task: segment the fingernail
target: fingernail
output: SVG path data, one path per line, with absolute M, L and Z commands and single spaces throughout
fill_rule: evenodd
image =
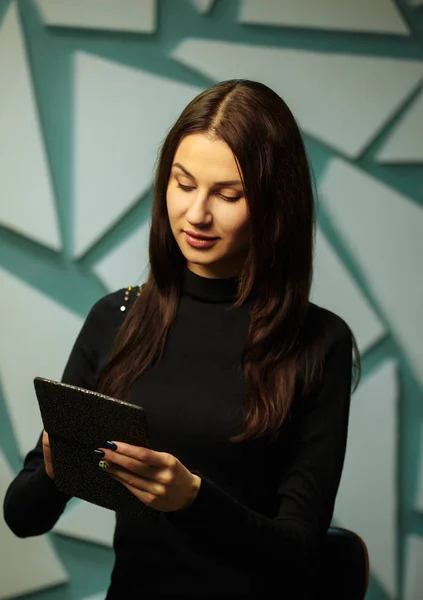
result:
M 100 460 L 98 464 L 99 467 L 105 470 L 109 468 L 109 466 L 110 466 L 108 462 L 104 460 Z
M 107 441 L 105 445 L 106 448 L 112 450 L 112 451 L 116 451 L 117 450 L 117 446 L 114 442 L 108 441 Z
M 94 451 L 94 455 L 99 458 L 103 458 L 105 456 L 105 452 L 101 450 L 97 449 L 95 450 Z

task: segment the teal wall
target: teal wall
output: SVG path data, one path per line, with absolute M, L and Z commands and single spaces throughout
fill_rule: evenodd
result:
M 29 0 L 19 0 L 18 5 L 26 42 L 36 100 L 58 210 L 63 251 L 57 252 L 20 234 L 11 228 L 0 225 L 0 267 L 84 318 L 92 304 L 108 290 L 92 267 L 130 235 L 148 216 L 151 205 L 151 190 L 147 191 L 109 230 L 102 238 L 80 258 L 74 258 L 72 251 L 72 154 L 74 115 L 72 110 L 73 80 L 72 58 L 75 51 L 81 51 L 199 87 L 206 87 L 215 81 L 171 59 L 170 52 L 185 38 L 194 37 L 259 45 L 272 45 L 302 49 L 423 60 L 423 9 L 414 9 L 405 2 L 398 2 L 405 20 L 411 26 L 412 36 L 387 35 L 275 27 L 259 27 L 243 26 L 236 21 L 240 2 L 233 0 L 218 0 L 209 14 L 199 14 L 190 2 L 181 0 L 159 0 L 157 32 L 151 34 L 136 34 L 108 31 L 45 27 L 34 3 Z M 390 325 L 380 310 L 369 285 L 322 205 L 319 206 L 319 224 L 345 265 L 386 327 L 388 333 L 364 354 L 363 361 L 363 378 L 390 356 L 398 362 L 400 373 L 399 445 L 398 450 L 399 472 L 398 491 L 400 508 L 398 521 L 400 578 L 404 576 L 405 546 L 408 533 L 423 535 L 423 516 L 413 509 L 419 470 L 419 439 L 416 435 L 416 423 L 423 423 L 422 391 L 415 373 L 390 330 Z M 39 600 L 75 600 L 106 590 L 113 559 L 111 549 L 53 533 L 49 536 L 70 577 L 69 584 L 27 596 Z M 373 158 L 389 135 L 393 125 L 400 120 L 417 94 L 416 91 L 361 155 L 350 161 L 423 207 L 422 164 L 380 164 Z M 21 461 L 1 389 L 0 380 L 0 446 L 13 469 L 19 470 Z M 304 134 L 317 180 L 321 178 L 330 159 L 341 153 Z M 372 600 L 386 600 L 388 596 L 373 576 L 368 597 Z M 0 23 L 10 4 L 10 0 L 0 0 Z M 0 328 L 7 315 L 0 314 Z

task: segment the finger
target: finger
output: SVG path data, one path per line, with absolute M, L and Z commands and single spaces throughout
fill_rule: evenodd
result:
M 142 490 L 111 474 L 111 477 L 128 489 L 130 492 L 142 502 L 147 505 L 151 505 L 151 503 L 157 498 L 152 494 Z
M 158 482 L 148 479 L 112 465 L 106 466 L 103 459 L 103 466 L 101 467 L 116 479 L 135 489 L 150 494 L 156 498 L 165 496 L 167 492 L 166 486 Z
M 42 446 L 44 455 L 49 456 L 50 456 L 50 445 L 48 439 L 48 437 L 45 441 L 43 437 Z
M 134 459 L 156 467 L 164 467 L 171 468 L 176 465 L 177 460 L 175 457 L 165 452 L 158 452 L 151 449 L 136 446 L 120 442 L 114 442 L 117 447 L 116 453 L 121 454 Z
M 155 481 L 164 485 L 169 486 L 173 484 L 175 477 L 175 472 L 168 467 L 162 468 L 152 466 L 140 461 L 126 457 L 115 452 L 105 451 L 104 460 L 113 466 L 120 467 L 129 472 L 131 472 L 144 478 L 151 481 Z
M 103 460 L 116 467 L 120 467 L 131 473 L 153 480 L 157 478 L 158 472 L 158 468 L 147 464 L 139 460 L 111 451 L 105 450 Z

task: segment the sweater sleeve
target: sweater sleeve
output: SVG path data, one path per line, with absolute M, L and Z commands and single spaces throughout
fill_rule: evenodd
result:
M 43 534 L 52 529 L 63 512 L 70 497 L 60 492 L 46 473 L 44 463 L 41 434 L 36 445 L 25 457 L 23 467 L 8 487 L 3 504 L 4 519 L 11 530 L 20 538 Z M 104 320 L 105 303 L 103 298 L 93 306 L 84 323 L 74 344 L 63 373 L 62 381 L 69 384 L 91 389 L 93 388 L 98 354 L 97 350 L 99 334 Z
M 279 572 L 282 564 L 294 571 L 310 564 L 331 522 L 345 456 L 351 392 L 352 339 L 350 330 L 342 320 L 342 327 L 327 352 L 323 379 L 318 391 L 311 397 L 300 417 L 299 443 L 297 451 L 278 486 L 278 512 L 275 518 L 269 518 L 250 509 L 239 502 L 198 471 L 193 471 L 203 479 L 196 499 L 188 509 L 164 514 L 173 524 L 191 532 L 199 541 L 216 550 L 220 556 L 253 569 L 259 562 L 272 572 Z

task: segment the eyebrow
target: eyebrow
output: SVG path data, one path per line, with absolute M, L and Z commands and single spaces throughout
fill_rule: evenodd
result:
M 227 181 L 215 182 L 214 186 L 215 185 L 220 187 L 224 187 L 229 186 L 240 184 L 243 183 L 239 180 L 231 180 Z M 184 174 L 190 178 L 194 181 L 196 181 L 195 177 L 184 167 L 179 163 L 175 163 L 171 166 L 181 169 L 184 173 Z

